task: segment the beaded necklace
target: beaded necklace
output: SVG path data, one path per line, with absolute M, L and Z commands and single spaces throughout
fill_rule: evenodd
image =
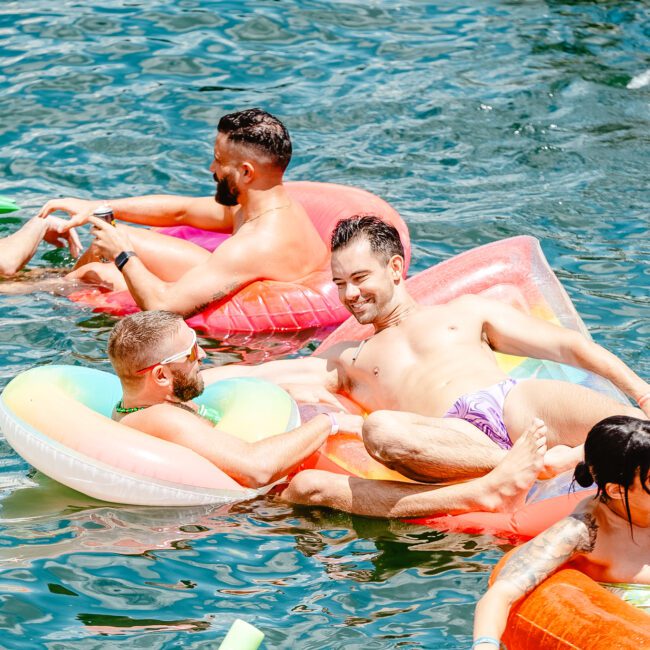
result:
M 127 414 L 139 411 L 148 408 L 145 406 L 127 408 L 123 407 L 123 403 L 121 399 L 115 406 L 115 411 L 119 413 Z
M 190 412 L 211 422 L 216 425 L 222 417 L 220 413 L 216 412 L 200 403 L 197 410 L 195 410 L 188 405 L 181 402 L 168 402 L 169 404 Z M 131 407 L 127 408 L 123 406 L 123 401 L 121 400 L 115 405 L 115 412 L 123 414 L 130 414 L 148 408 L 148 406 Z

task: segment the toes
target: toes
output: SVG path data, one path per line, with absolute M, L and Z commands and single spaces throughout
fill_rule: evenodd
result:
M 544 433 L 539 429 L 534 429 L 536 430 L 531 430 L 529 434 L 530 439 L 535 446 L 539 445 L 539 441 L 544 437 Z

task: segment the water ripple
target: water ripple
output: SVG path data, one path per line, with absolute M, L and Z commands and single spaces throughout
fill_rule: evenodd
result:
M 648 86 L 629 82 L 646 72 L 639 53 L 648 51 L 647 2 L 417 2 L 294 0 L 179 0 L 101 0 L 55 4 L 30 0 L 0 3 L 0 193 L 13 197 L 25 209 L 0 218 L 0 236 L 11 232 L 48 198 L 65 195 L 105 197 L 164 192 L 203 196 L 214 192 L 209 166 L 216 121 L 223 112 L 257 104 L 285 119 L 295 142 L 289 177 L 354 184 L 381 195 L 393 204 L 410 224 L 414 272 L 478 244 L 523 233 L 535 235 L 597 341 L 612 349 L 644 376 L 650 376 L 649 331 Z M 0 448 L 0 626 L 11 648 L 73 648 L 198 648 L 216 644 L 237 615 L 265 629 L 268 648 L 462 648 L 468 645 L 474 603 L 499 553 L 490 539 L 445 535 L 411 526 L 287 508 L 268 498 L 224 511 L 132 509 L 100 504 L 52 484 L 29 468 L 2 442 Z M 78 308 L 61 295 L 0 295 L 0 387 L 21 370 L 38 363 L 83 363 L 108 370 L 104 349 L 113 320 Z M 260 360 L 312 351 L 324 332 L 313 331 L 287 337 L 206 339 L 210 363 Z M 66 255 L 41 250 L 33 267 L 66 266 Z

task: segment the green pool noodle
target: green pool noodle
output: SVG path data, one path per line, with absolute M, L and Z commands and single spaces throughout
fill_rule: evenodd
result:
M 264 637 L 264 633 L 252 625 L 240 619 L 236 619 L 232 625 L 223 641 L 217 650 L 257 650 L 259 647 Z
M 0 213 L 7 213 L 19 210 L 21 208 L 10 199 L 4 196 L 0 196 Z

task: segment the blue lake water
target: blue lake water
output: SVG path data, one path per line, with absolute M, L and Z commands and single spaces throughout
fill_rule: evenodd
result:
M 111 197 L 150 193 L 212 194 L 214 184 L 208 171 L 216 122 L 223 112 L 259 105 L 283 118 L 292 134 L 295 154 L 288 177 L 353 184 L 378 194 L 393 204 L 408 222 L 413 242 L 412 273 L 473 246 L 520 233 L 536 236 L 595 339 L 620 356 L 643 376 L 650 377 L 650 211 L 650 86 L 627 88 L 629 81 L 650 67 L 650 3 L 641 1 L 473 2 L 273 0 L 205 1 L 185 0 L 3 1 L 0 5 L 0 193 L 14 198 L 24 209 L 0 218 L 0 235 L 9 234 L 48 199 L 58 196 Z M 0 447 L 0 648 L 213 648 L 237 615 L 265 630 L 265 648 L 306 649 L 468 648 L 473 608 L 501 551 L 491 538 L 443 534 L 396 522 L 384 522 L 287 507 L 265 498 L 224 511 L 208 507 L 176 510 L 117 507 L 92 502 L 36 476 L 4 443 Z M 108 370 L 104 349 L 112 320 L 72 306 L 64 297 L 0 296 L 0 388 L 21 370 L 42 363 L 79 363 Z M 263 349 L 255 340 L 208 341 L 211 362 L 255 361 L 299 347 L 302 355 L 313 349 L 320 334 L 309 332 L 301 337 L 277 338 Z M 67 265 L 66 254 L 43 247 L 31 266 Z

